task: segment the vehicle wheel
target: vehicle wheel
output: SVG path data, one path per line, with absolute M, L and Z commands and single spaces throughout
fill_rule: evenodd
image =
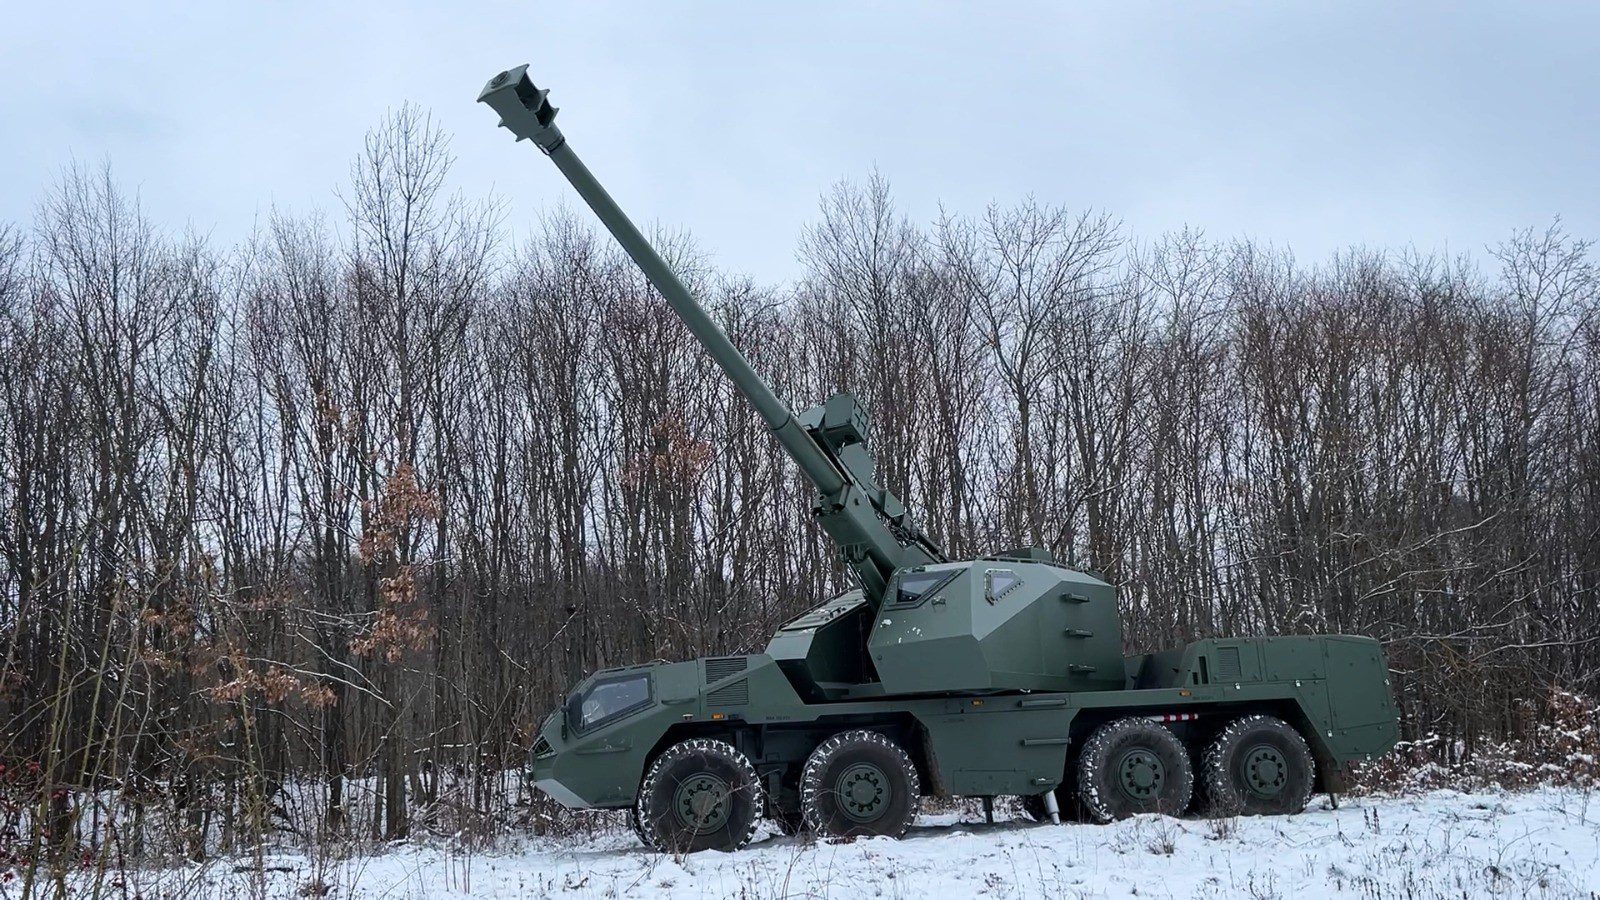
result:
M 1315 780 L 1315 762 L 1304 738 L 1289 724 L 1275 717 L 1264 715 L 1248 715 L 1230 722 L 1205 750 L 1202 760 L 1202 809 L 1207 816 L 1297 814 L 1309 803 Z
M 902 837 L 915 819 L 920 803 L 920 779 L 910 758 L 901 748 L 878 732 L 859 730 L 833 735 L 814 750 L 806 762 L 801 779 L 801 802 L 805 826 L 821 836 L 843 838 L 877 835 Z
M 637 809 L 641 837 L 649 848 L 663 852 L 684 853 L 710 849 L 730 851 L 744 847 L 751 840 L 764 811 L 765 793 L 749 760 L 732 745 L 713 739 L 690 739 L 671 746 L 658 757 L 642 781 Z
M 648 849 L 654 851 L 661 850 L 650 831 L 646 830 L 643 826 L 639 810 L 639 804 L 637 803 L 627 811 L 629 824 L 639 841 Z
M 1186 809 L 1192 796 L 1194 776 L 1188 753 L 1172 732 L 1160 724 L 1141 717 L 1130 717 L 1109 722 L 1096 729 L 1085 744 L 1079 756 L 1077 779 L 1078 801 L 1093 820 L 1103 823 L 1143 813 L 1159 813 L 1177 817 Z

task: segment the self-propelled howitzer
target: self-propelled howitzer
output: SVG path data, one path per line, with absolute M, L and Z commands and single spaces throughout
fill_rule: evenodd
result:
M 1046 550 L 1034 548 L 951 562 L 914 527 L 901 502 L 877 483 L 864 410 L 846 394 L 796 416 L 771 390 L 581 162 L 554 123 L 556 111 L 523 66 L 496 75 L 479 95 L 519 139 L 530 140 L 549 156 L 764 421 L 817 492 L 816 514 L 859 579 L 859 588 L 827 601 L 780 628 L 763 653 L 605 670 L 586 677 L 543 724 L 530 754 L 538 787 L 569 807 L 631 809 L 633 826 L 647 846 L 676 851 L 742 847 L 766 814 L 784 831 L 803 827 L 829 836 L 900 835 L 911 825 L 921 795 L 1021 796 L 1034 816 L 1056 822 L 1067 808 L 1102 822 L 1146 811 L 1180 815 L 1192 806 L 1215 815 L 1299 812 L 1314 789 L 1339 790 L 1350 764 L 1391 748 L 1398 732 L 1382 648 L 1365 637 L 1216 638 L 1161 652 L 1123 657 L 1116 589 L 1096 576 L 1057 565 Z

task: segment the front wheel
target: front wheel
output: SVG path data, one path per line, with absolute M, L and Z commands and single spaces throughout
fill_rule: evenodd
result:
M 1315 781 L 1314 760 L 1304 738 L 1289 724 L 1275 717 L 1264 715 L 1248 715 L 1230 722 L 1205 750 L 1202 761 L 1203 812 L 1212 817 L 1243 815 L 1291 815 L 1301 812 L 1309 801 Z
M 658 757 L 642 781 L 636 810 L 641 839 L 652 849 L 676 854 L 711 849 L 730 851 L 740 849 L 749 843 L 763 814 L 765 794 L 753 766 L 746 756 L 725 741 L 693 738 L 671 746 Z
M 903 749 L 878 732 L 858 730 L 832 736 L 815 749 L 806 762 L 801 779 L 801 803 L 806 827 L 821 836 L 841 838 L 880 835 L 898 838 L 904 835 L 916 817 L 920 801 L 920 780 L 914 765 Z
M 644 828 L 639 812 L 639 806 L 637 803 L 628 809 L 628 820 L 631 828 L 641 843 L 648 849 L 655 851 L 661 850 L 656 843 L 652 832 Z
M 1189 805 L 1193 789 L 1194 776 L 1188 753 L 1172 732 L 1161 724 L 1142 717 L 1128 717 L 1104 724 L 1095 730 L 1083 747 L 1077 767 L 1077 795 L 1083 810 L 1096 821 L 1103 823 L 1144 813 L 1159 813 L 1171 816 L 1181 815 Z

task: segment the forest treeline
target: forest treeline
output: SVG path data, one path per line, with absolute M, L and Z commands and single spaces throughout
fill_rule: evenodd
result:
M 109 171 L 69 168 L 26 224 L 0 225 L 0 748 L 14 853 L 31 853 L 90 820 L 132 821 L 158 807 L 194 856 L 279 824 L 289 783 L 310 784 L 316 822 L 357 835 L 400 837 L 449 806 L 460 811 L 528 801 L 526 784 L 504 778 L 565 686 L 599 666 L 760 649 L 775 625 L 848 585 L 792 465 L 642 277 L 584 216 L 554 211 L 533 234 L 513 239 L 499 205 L 454 193 L 447 139 L 416 109 L 401 109 L 368 136 L 328 217 L 274 213 L 234 248 L 154 226 Z M 663 250 L 779 394 L 799 408 L 846 389 L 866 402 L 882 478 L 954 556 L 1034 543 L 1119 585 L 1129 653 L 1210 635 L 1349 632 L 1385 641 L 1408 735 L 1442 734 L 1461 752 L 1532 728 L 1554 686 L 1593 695 L 1600 669 L 1600 283 L 1590 245 L 1555 226 L 1514 232 L 1483 261 L 1360 248 L 1308 265 L 1278 248 L 1199 235 L 1133 236 L 1112 217 L 1028 200 L 919 224 L 902 217 L 880 176 L 828 191 L 797 245 L 802 274 L 782 286 L 719 270 L 682 234 L 662 232 Z M 138 852 L 144 833 L 131 827 L 118 852 Z

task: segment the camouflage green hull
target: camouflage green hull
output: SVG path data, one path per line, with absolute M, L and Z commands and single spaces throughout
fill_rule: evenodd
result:
M 633 673 L 649 678 L 648 702 L 580 735 L 559 712 L 544 723 L 531 761 L 538 788 L 572 808 L 617 808 L 632 805 L 648 762 L 665 747 L 692 737 L 719 736 L 743 748 L 772 788 L 827 735 L 852 726 L 897 730 L 924 772 L 924 792 L 952 796 L 1036 795 L 1062 785 L 1072 750 L 1095 725 L 1124 716 L 1163 716 L 1174 730 L 1211 728 L 1247 712 L 1267 712 L 1292 723 L 1313 748 L 1320 790 L 1342 790 L 1348 766 L 1386 752 L 1397 740 L 1397 721 L 1380 644 L 1364 637 L 1318 636 L 1206 640 L 1175 651 L 1128 658 L 1125 689 L 931 696 L 891 696 L 807 703 L 770 655 L 715 658 L 597 673 L 578 687 L 577 695 L 596 682 Z

